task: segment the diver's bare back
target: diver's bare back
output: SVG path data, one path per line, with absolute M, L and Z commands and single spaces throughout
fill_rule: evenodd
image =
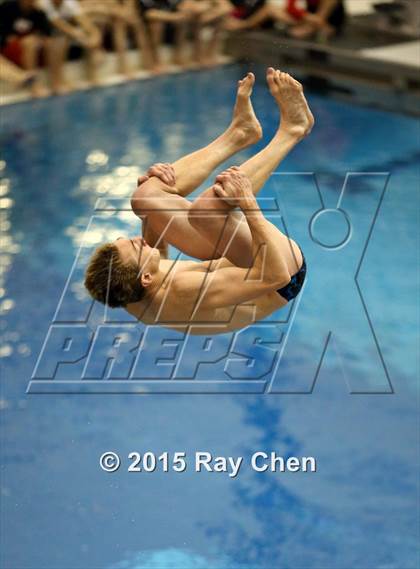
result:
M 184 273 L 188 278 L 189 273 L 202 274 L 202 285 L 206 286 L 206 280 L 211 277 L 211 267 L 209 262 L 162 260 L 160 261 L 167 271 L 168 277 L 159 290 L 152 299 L 148 298 L 136 303 L 130 304 L 126 307 L 127 311 L 143 323 L 149 325 L 158 325 L 184 332 L 188 330 L 190 334 L 204 335 L 220 334 L 244 328 L 264 318 L 286 305 L 287 301 L 274 291 L 265 294 L 247 302 L 240 304 L 214 308 L 206 306 L 204 302 L 200 302 L 200 292 L 204 289 L 199 286 L 196 294 L 191 296 L 180 296 L 174 284 L 176 274 Z M 218 262 L 222 262 L 226 266 L 231 264 L 225 259 L 212 261 L 212 265 L 216 267 Z M 230 286 L 228 281 L 225 286 Z

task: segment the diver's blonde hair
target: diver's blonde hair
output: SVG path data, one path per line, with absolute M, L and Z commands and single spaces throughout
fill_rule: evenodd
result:
M 89 262 L 85 275 L 85 286 L 94 299 L 113 308 L 126 306 L 127 304 L 137 302 L 141 300 L 145 293 L 145 289 L 141 284 L 139 271 L 134 267 L 122 262 L 117 247 L 111 243 L 107 243 L 96 249 Z

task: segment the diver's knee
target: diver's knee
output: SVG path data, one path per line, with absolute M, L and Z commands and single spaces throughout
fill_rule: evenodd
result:
M 209 224 L 209 216 L 208 199 L 204 197 L 200 196 L 192 203 L 188 211 L 188 219 L 191 226 L 198 230 L 203 230 L 203 227 Z
M 209 188 L 194 200 L 191 205 L 190 211 L 190 215 L 197 217 L 201 213 L 202 216 L 206 213 L 211 213 L 218 208 L 218 204 L 220 204 L 220 199 L 214 192 L 213 188 Z
M 149 209 L 152 205 L 152 201 L 156 201 L 156 193 L 153 187 L 148 187 L 147 182 L 137 187 L 137 188 L 132 195 L 131 200 L 131 207 L 134 213 L 138 214 Z

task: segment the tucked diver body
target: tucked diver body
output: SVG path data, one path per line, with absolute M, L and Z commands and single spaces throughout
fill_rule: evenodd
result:
M 250 98 L 255 78 L 250 72 L 239 84 L 232 122 L 226 131 L 208 146 L 182 158 L 173 164 L 155 164 L 139 181 L 131 201 L 133 212 L 143 220 L 143 237 L 121 238 L 98 248 L 92 256 L 86 272 L 85 284 L 93 298 L 112 307 L 120 306 L 145 324 L 158 325 L 194 334 L 216 334 L 244 328 L 284 306 L 300 292 L 306 273 L 306 263 L 300 247 L 265 218 L 258 205 L 256 195 L 282 160 L 312 129 L 314 121 L 300 83 L 287 74 L 270 68 L 266 71 L 268 87 L 280 111 L 281 119 L 276 134 L 266 147 L 239 167 L 231 167 L 216 177 L 214 184 L 192 202 L 186 199 L 218 166 L 240 150 L 258 141 L 262 137 L 261 127 L 254 113 Z M 197 261 L 172 260 L 165 258 L 168 243 Z

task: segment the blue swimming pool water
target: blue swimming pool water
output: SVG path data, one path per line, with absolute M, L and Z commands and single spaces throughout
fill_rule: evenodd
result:
M 309 92 L 308 97 L 318 122 L 313 134 L 290 155 L 260 196 L 277 199 L 279 212 L 270 213 L 300 242 L 308 261 L 308 280 L 290 326 L 285 315 L 274 315 L 260 331 L 258 345 L 268 342 L 284 354 L 277 371 L 269 375 L 270 351 L 260 357 L 265 393 L 207 394 L 25 394 L 28 384 L 82 241 L 87 249 L 114 235 L 138 231 L 138 223 L 125 211 L 91 220 L 97 198 L 117 198 L 120 204 L 129 195 L 137 175 L 155 160 L 170 161 L 206 143 L 228 124 L 234 95 L 234 83 L 246 70 L 236 65 L 217 70 L 161 78 L 9 108 L 2 111 L 2 182 L 1 333 L 2 513 L 1 566 L 8 569 L 167 569 L 352 569 L 415 569 L 418 565 L 418 423 L 417 358 L 416 247 L 419 176 L 419 122 L 413 118 L 352 105 Z M 317 457 L 318 473 L 257 473 L 245 467 L 236 479 L 217 473 L 128 473 L 124 467 L 113 475 L 101 472 L 97 460 L 105 450 L 116 450 L 124 457 L 131 451 L 209 451 L 216 455 L 249 457 L 258 450 Z M 86 302 L 77 265 L 66 291 L 57 322 L 82 319 Z M 260 148 L 277 126 L 277 113 L 259 70 L 253 99 L 265 133 Z M 201 366 L 197 378 L 210 383 L 217 378 L 229 382 L 223 358 L 217 365 Z M 335 209 L 345 176 L 351 172 L 342 201 L 352 232 L 349 236 L 342 212 L 333 211 L 311 219 L 320 209 L 320 193 L 326 208 Z M 91 363 L 91 377 L 102 377 L 106 345 L 99 342 L 97 356 Z M 80 367 L 60 366 L 55 381 L 80 377 Z M 189 348 L 182 373 L 187 378 L 198 344 Z M 125 362 L 120 360 L 106 377 L 122 378 Z M 259 375 L 241 363 L 240 379 L 253 380 Z M 220 335 L 210 349 L 223 351 L 227 339 Z M 128 341 L 136 342 L 136 330 L 128 330 Z M 320 356 L 331 333 L 323 362 Z M 101 316 L 92 312 L 90 325 Z M 330 248 L 343 240 L 342 248 Z M 243 336 L 254 341 L 251 331 Z M 312 173 L 316 172 L 319 194 Z

